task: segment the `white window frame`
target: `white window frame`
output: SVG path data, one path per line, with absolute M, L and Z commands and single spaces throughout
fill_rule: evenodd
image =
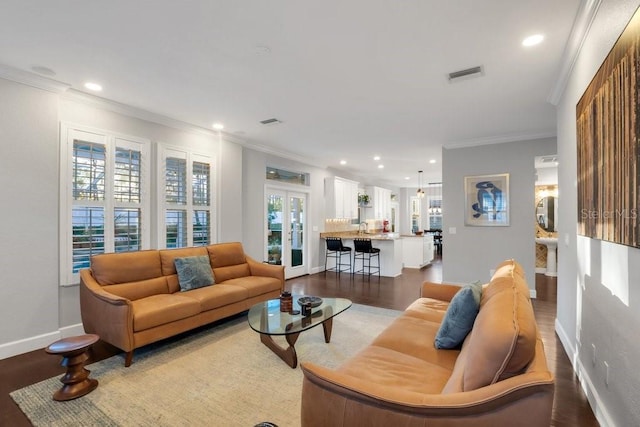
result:
M 79 273 L 73 273 L 73 244 L 72 213 L 74 206 L 96 206 L 104 209 L 104 249 L 105 253 L 114 251 L 115 245 L 114 208 L 135 208 L 140 209 L 142 249 L 150 249 L 150 203 L 149 199 L 150 189 L 150 140 L 65 122 L 62 122 L 60 132 L 60 261 L 60 286 L 71 286 L 79 283 Z M 81 140 L 105 146 L 105 201 L 80 201 L 74 204 L 73 193 L 73 152 L 74 140 Z M 141 203 L 122 202 L 114 200 L 114 191 L 115 153 L 116 147 L 141 151 Z
M 216 195 L 218 167 L 215 156 L 192 150 L 166 145 L 159 145 L 158 149 L 157 200 L 157 240 L 159 248 L 166 248 L 166 219 L 165 212 L 169 210 L 184 209 L 186 213 L 187 233 L 187 247 L 192 247 L 194 243 L 193 234 L 193 211 L 209 210 L 209 228 L 210 244 L 217 243 L 216 226 L 217 222 Z M 167 158 L 178 158 L 186 160 L 187 168 L 187 202 L 183 205 L 166 203 L 166 191 L 165 170 Z M 192 182 L 194 162 L 208 163 L 210 167 L 209 206 L 193 205 L 193 186 Z

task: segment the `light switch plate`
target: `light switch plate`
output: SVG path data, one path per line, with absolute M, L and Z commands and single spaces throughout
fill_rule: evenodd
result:
M 457 230 L 456 227 L 449 227 L 449 234 L 456 234 Z

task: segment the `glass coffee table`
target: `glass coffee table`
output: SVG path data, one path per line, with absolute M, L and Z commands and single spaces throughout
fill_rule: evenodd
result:
M 293 295 L 293 313 L 298 312 L 298 315 L 280 311 L 280 299 L 274 299 L 259 303 L 251 307 L 248 314 L 248 321 L 251 328 L 260 334 L 261 342 L 270 349 L 292 368 L 297 368 L 297 356 L 294 346 L 301 332 L 322 324 L 324 332 L 325 342 L 329 344 L 331 336 L 333 318 L 353 305 L 350 300 L 341 298 L 322 298 L 322 304 L 312 308 L 309 315 L 303 317 L 301 308 L 297 300 L 304 295 Z M 287 349 L 274 341 L 273 336 L 284 336 L 288 345 Z

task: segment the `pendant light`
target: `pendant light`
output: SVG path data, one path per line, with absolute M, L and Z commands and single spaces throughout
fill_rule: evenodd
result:
M 419 186 L 416 194 L 418 198 L 424 198 L 425 194 L 425 193 L 422 187 L 422 175 L 423 171 L 421 169 L 420 171 L 418 171 L 419 177 L 418 175 Z

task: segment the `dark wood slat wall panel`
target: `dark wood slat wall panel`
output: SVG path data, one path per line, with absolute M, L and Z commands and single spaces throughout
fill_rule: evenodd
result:
M 603 63 L 578 103 L 576 112 L 578 184 L 578 233 L 585 236 L 636 247 L 640 246 L 638 223 L 639 191 L 639 177 L 638 134 L 640 127 L 638 120 L 638 80 L 640 76 L 640 12 L 636 11 L 634 16 Z

